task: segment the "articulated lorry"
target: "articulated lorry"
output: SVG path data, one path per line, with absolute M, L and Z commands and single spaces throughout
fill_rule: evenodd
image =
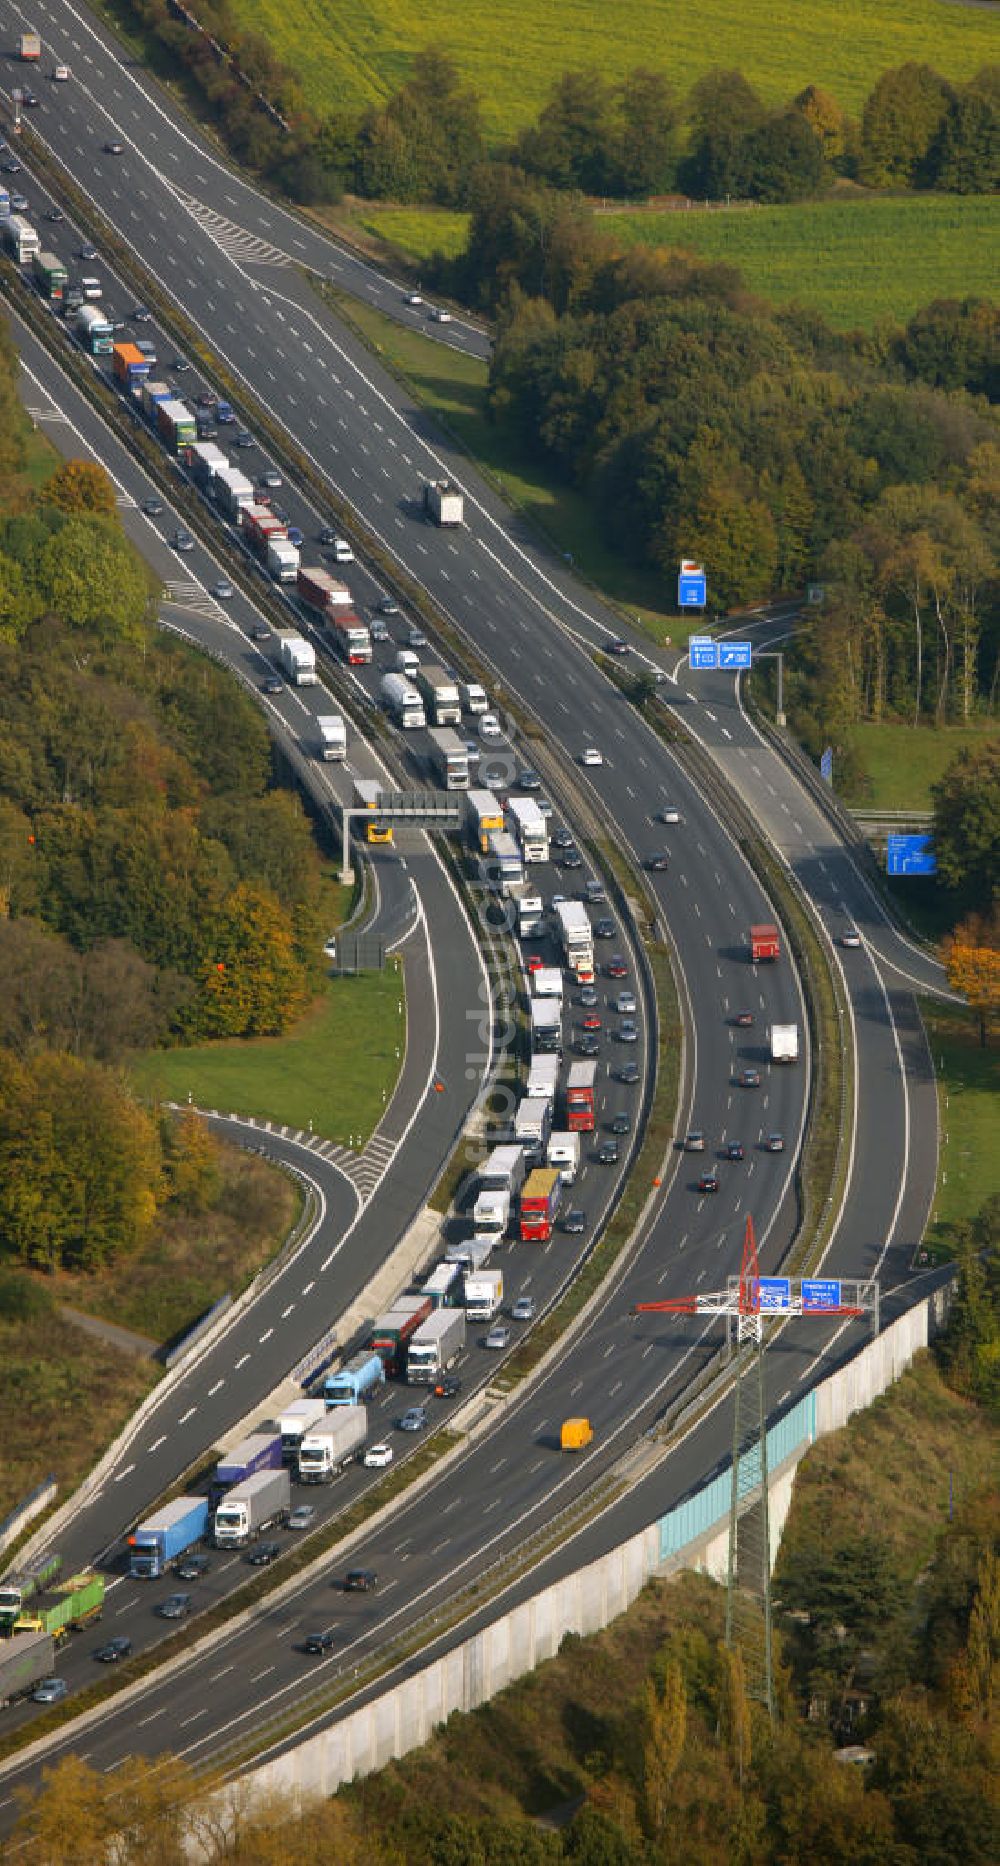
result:
M 28 1696 L 42 1680 L 52 1674 L 54 1662 L 54 1643 L 50 1635 L 42 1633 L 20 1635 L 0 1647 L 0 1709 Z
M 385 1383 L 385 1363 L 380 1353 L 371 1348 L 356 1354 L 337 1371 L 328 1376 L 324 1384 L 324 1404 L 326 1409 L 361 1405 Z
M 381 1356 L 387 1375 L 402 1373 L 405 1366 L 407 1348 L 412 1335 L 431 1312 L 433 1306 L 429 1297 L 423 1296 L 400 1297 L 394 1306 L 378 1318 L 371 1328 L 368 1346 Z
M 595 1128 L 595 1096 L 597 1073 L 597 1063 L 591 1060 L 572 1062 L 567 1074 L 564 1093 L 567 1128 L 573 1132 L 593 1132 Z
M 515 796 L 507 799 L 507 818 L 509 827 L 519 845 L 525 865 L 547 861 L 550 853 L 548 821 L 535 799 L 530 797 Z
M 486 878 L 490 887 L 505 896 L 511 896 L 524 885 L 524 866 L 520 850 L 514 838 L 505 830 L 490 832 L 487 837 L 487 869 Z
M 591 983 L 594 975 L 593 930 L 585 907 L 582 902 L 566 901 L 556 903 L 554 911 L 555 929 L 563 951 L 566 965 L 581 983 Z
M 59 1583 L 49 1591 L 37 1593 L 22 1609 L 13 1627 L 14 1638 L 25 1631 L 40 1632 L 50 1635 L 59 1644 L 72 1631 L 93 1623 L 102 1617 L 105 1594 L 104 1576 L 91 1570 L 84 1570 Z
M 780 938 L 777 926 L 771 923 L 761 923 L 749 927 L 749 942 L 751 962 L 755 964 L 764 961 L 777 961 L 780 957 Z
M 532 996 L 529 1007 L 531 1056 L 560 1055 L 562 1048 L 562 1008 L 560 999 Z
M 490 834 L 502 832 L 504 828 L 504 813 L 502 807 L 491 791 L 479 788 L 470 790 L 467 794 L 467 824 L 471 844 L 483 855 L 488 854 Z
M 464 519 L 464 500 L 462 492 L 447 480 L 426 482 L 424 488 L 424 504 L 425 514 L 441 527 L 457 526 L 462 524 Z
M 380 697 L 383 705 L 398 726 L 405 730 L 426 727 L 426 715 L 424 705 L 419 693 L 408 678 L 402 672 L 390 672 L 383 677 L 380 683 Z
M 424 701 L 428 718 L 435 727 L 461 724 L 461 706 L 458 685 L 438 664 L 427 663 L 418 666 L 415 678 L 415 683 Z
M 520 1237 L 522 1241 L 549 1241 L 554 1224 L 563 1196 L 563 1182 L 560 1169 L 556 1167 L 545 1167 L 534 1170 L 525 1181 L 520 1194 Z
M 421 1287 L 420 1292 L 421 1297 L 429 1297 L 434 1309 L 459 1305 L 462 1300 L 462 1271 L 460 1265 L 454 1262 L 445 1261 L 438 1264 Z
M 81 344 L 93 355 L 111 355 L 113 341 L 112 325 L 103 311 L 93 304 L 80 305 L 72 314 L 71 325 Z
M 52 1552 L 32 1558 L 0 1584 L 0 1638 L 10 1634 L 22 1611 L 35 1596 L 53 1586 L 62 1570 L 63 1559 L 60 1553 Z
M 524 1152 L 522 1146 L 509 1144 L 493 1148 L 478 1169 L 477 1178 L 480 1190 L 505 1190 L 513 1196 L 519 1189 L 525 1177 L 526 1167 Z
M 467 1275 L 465 1281 L 465 1310 L 468 1321 L 492 1321 L 499 1309 L 503 1299 L 503 1278 L 501 1270 L 489 1270 Z
M 467 789 L 469 782 L 469 758 L 465 744 L 450 726 L 442 729 L 430 729 L 428 733 L 428 759 L 436 779 L 446 790 Z
M 290 1506 L 290 1476 L 286 1467 L 274 1470 L 260 1470 L 228 1492 L 216 1509 L 213 1528 L 214 1540 L 218 1547 L 243 1547 L 267 1529 L 287 1522 Z
M 197 422 L 193 412 L 183 401 L 171 398 L 156 404 L 156 424 L 158 432 L 171 452 L 179 456 L 184 448 L 197 443 L 198 437 Z
M 506 1233 L 510 1215 L 511 1195 L 508 1189 L 489 1189 L 478 1192 L 473 1209 L 473 1229 L 475 1240 L 488 1239 L 492 1245 L 500 1242 Z
M 534 1163 L 543 1158 L 552 1124 L 552 1102 L 549 1096 L 525 1096 L 520 1102 L 515 1112 L 513 1127 L 514 1140 L 523 1150 L 528 1162 Z
M 406 1379 L 409 1384 L 432 1385 L 442 1373 L 452 1366 L 465 1345 L 466 1335 L 466 1316 L 464 1308 L 438 1308 L 431 1314 L 410 1339 L 407 1352 Z
M 129 1574 L 139 1578 L 159 1578 L 169 1565 L 203 1540 L 208 1530 L 210 1515 L 209 1499 L 204 1496 L 182 1496 L 168 1503 L 138 1526 L 128 1539 L 130 1551 Z
M 217 1461 L 212 1488 L 213 1500 L 233 1485 L 240 1484 L 260 1471 L 278 1468 L 282 1465 L 282 1436 L 279 1429 L 250 1434 Z
M 529 1066 L 526 1094 L 529 1099 L 545 1098 L 554 1106 L 558 1089 L 561 1064 L 559 1055 L 550 1052 L 532 1056 Z
M 280 538 L 271 536 L 266 543 L 266 566 L 273 578 L 280 583 L 287 584 L 295 583 L 299 567 L 299 549 L 287 536 Z
M 298 1477 L 300 1483 L 329 1483 L 354 1459 L 366 1440 L 368 1431 L 367 1410 L 364 1405 L 347 1405 L 327 1414 L 323 1422 L 303 1438 L 298 1455 Z
M 798 1027 L 793 1024 L 775 1024 L 770 1027 L 769 1035 L 770 1055 L 772 1063 L 795 1063 L 799 1056 L 799 1038 Z
M 26 218 L 18 214 L 11 214 L 3 223 L 3 234 L 5 246 L 18 264 L 24 265 L 30 263 L 41 248 L 40 238 L 36 229 Z
M 372 646 L 369 628 L 360 618 L 353 608 L 330 608 L 325 613 L 325 622 L 330 642 L 347 664 L 353 666 L 369 664 L 372 659 Z
M 467 1276 L 471 1274 L 475 1275 L 486 1267 L 492 1254 L 494 1239 L 490 1234 L 485 1236 L 468 1238 L 460 1242 L 449 1244 L 446 1249 L 446 1263 L 459 1269 Z
M 317 725 L 319 736 L 321 758 L 325 761 L 342 761 L 346 758 L 347 748 L 346 724 L 342 715 L 337 713 L 317 716 Z
M 282 1443 L 282 1458 L 284 1463 L 295 1465 L 303 1437 L 324 1418 L 326 1410 L 325 1401 L 321 1396 L 311 1398 L 307 1397 L 294 1401 L 281 1413 L 279 1421 Z
M 572 1185 L 577 1177 L 581 1161 L 581 1140 L 579 1131 L 557 1130 L 550 1135 L 546 1155 L 546 1165 L 558 1170 L 564 1185 Z
M 38 251 L 32 255 L 32 270 L 41 295 L 50 302 L 61 303 L 68 285 L 68 272 L 62 261 L 55 255 L 47 251 Z
M 318 684 L 315 650 L 312 645 L 297 633 L 283 633 L 278 638 L 281 667 L 292 684 L 301 686 Z

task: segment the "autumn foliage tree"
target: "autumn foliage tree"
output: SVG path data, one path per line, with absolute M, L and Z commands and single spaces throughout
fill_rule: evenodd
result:
M 113 484 L 104 469 L 96 462 L 78 459 L 72 459 L 65 462 L 46 483 L 44 490 L 45 501 L 66 513 L 85 512 L 111 518 L 116 515 L 116 504 Z
M 965 998 L 978 1017 L 981 1047 L 987 1048 L 991 1024 L 1000 1013 L 1000 907 L 989 916 L 977 914 L 969 915 L 942 944 L 948 979 L 951 986 Z

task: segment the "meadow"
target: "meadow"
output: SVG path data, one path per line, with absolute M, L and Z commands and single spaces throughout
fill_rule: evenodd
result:
M 856 113 L 879 72 L 910 60 L 929 62 L 954 81 L 965 79 L 996 57 L 996 21 L 993 9 L 918 0 L 773 0 L 767 7 L 742 0 L 705 0 L 697 7 L 681 6 L 677 0 L 634 0 L 610 13 L 601 0 L 495 0 L 482 11 L 477 0 L 438 0 L 433 9 L 408 0 L 358 0 L 347 9 L 329 0 L 235 0 L 234 12 L 296 71 L 308 100 L 319 109 L 355 109 L 381 100 L 407 77 L 414 54 L 428 45 L 445 49 L 481 100 L 486 133 L 494 146 L 537 115 L 554 79 L 568 68 L 593 66 L 615 80 L 637 66 L 662 70 L 683 93 L 708 69 L 738 66 L 771 104 L 788 100 L 811 81 L 829 89 L 845 109 Z
M 987 740 L 996 738 L 1000 729 L 996 720 L 985 719 L 966 726 L 914 727 L 903 724 L 866 722 L 851 728 L 851 740 L 862 761 L 870 784 L 863 794 L 847 799 L 861 810 L 928 811 L 933 808 L 931 788 L 960 751 L 977 748 Z

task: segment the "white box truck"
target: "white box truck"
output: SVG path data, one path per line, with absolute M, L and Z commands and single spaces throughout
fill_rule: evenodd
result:
M 303 1436 L 326 1416 L 325 1399 L 321 1395 L 317 1398 L 302 1398 L 291 1403 L 279 1416 L 279 1424 L 281 1433 L 283 1462 L 295 1465 Z
M 464 1347 L 466 1339 L 466 1314 L 464 1308 L 442 1307 L 434 1311 L 419 1327 L 411 1337 L 407 1348 L 406 1379 L 409 1384 L 431 1385 L 453 1364 Z
M 279 652 L 282 669 L 293 685 L 318 685 L 315 651 L 312 645 L 299 634 L 291 633 L 279 636 Z
M 559 1169 L 563 1184 L 573 1185 L 579 1171 L 581 1156 L 581 1139 L 579 1131 L 557 1130 L 550 1135 L 546 1151 L 546 1165 Z
M 558 1088 L 561 1060 L 558 1055 L 548 1053 L 533 1056 L 529 1066 L 527 1089 L 527 1098 L 532 1099 L 546 1098 L 550 1105 L 554 1104 Z
M 477 1240 L 485 1238 L 492 1244 L 500 1242 L 506 1232 L 510 1217 L 511 1195 L 508 1189 L 491 1189 L 478 1192 L 473 1209 L 473 1224 L 474 1236 Z
M 488 1263 L 492 1253 L 493 1239 L 489 1237 L 470 1238 L 458 1243 L 449 1244 L 446 1249 L 446 1263 L 457 1266 L 465 1272 L 474 1274 L 484 1269 Z
M 325 761 L 342 761 L 346 758 L 347 744 L 346 726 L 343 716 L 338 714 L 319 715 L 317 722 L 320 738 L 320 756 Z
M 507 1144 L 492 1149 L 477 1171 L 478 1187 L 483 1190 L 506 1190 L 513 1196 L 520 1188 L 525 1176 L 525 1163 L 523 1149 L 518 1145 Z
M 262 1470 L 234 1487 L 224 1497 L 216 1510 L 213 1531 L 217 1547 L 242 1547 L 260 1535 L 263 1531 L 287 1520 L 290 1506 L 290 1479 L 288 1469 Z
M 548 1096 L 525 1096 L 516 1108 L 513 1126 L 515 1143 L 522 1148 L 529 1163 L 536 1164 L 543 1156 L 551 1129 L 552 1103 Z
M 266 549 L 267 568 L 275 579 L 282 583 L 296 583 L 300 561 L 300 555 L 297 547 L 289 539 L 277 539 L 268 543 Z
M 562 1052 L 562 1012 L 560 1000 L 552 998 L 541 999 L 533 997 L 530 1002 L 529 1012 L 530 1020 L 530 1039 L 532 1056 Z
M 795 1063 L 799 1058 L 799 1037 L 797 1025 L 792 1024 L 775 1024 L 770 1027 L 770 1055 L 773 1063 Z
M 303 1436 L 298 1453 L 298 1479 L 303 1484 L 330 1483 L 356 1456 L 368 1436 L 367 1409 L 364 1405 L 347 1405 L 327 1411 L 322 1425 Z
M 404 673 L 387 673 L 380 682 L 380 697 L 383 705 L 398 726 L 405 730 L 426 727 L 426 715 L 424 705 L 419 693 Z
M 464 519 L 464 500 L 462 492 L 455 486 L 446 480 L 426 482 L 424 488 L 424 505 L 426 515 L 441 527 L 460 526 Z
M 563 973 L 556 967 L 541 967 L 534 972 L 531 977 L 532 996 L 539 999 L 554 998 L 561 1003 L 563 995 Z
M 469 1321 L 491 1321 L 497 1313 L 503 1300 L 503 1279 L 501 1270 L 490 1270 L 467 1275 L 465 1281 L 465 1311 Z

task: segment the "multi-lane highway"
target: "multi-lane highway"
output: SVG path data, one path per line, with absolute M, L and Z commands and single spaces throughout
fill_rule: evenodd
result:
M 745 927 L 771 913 L 730 834 L 673 757 L 593 665 L 587 650 L 622 624 L 541 551 L 461 458 L 430 432 L 426 418 L 324 310 L 282 252 L 222 238 L 217 220 L 191 210 L 218 172 L 187 131 L 174 128 L 160 98 L 146 120 L 127 73 L 75 8 L 54 6 L 39 19 L 53 56 L 87 68 L 74 100 L 46 100 L 36 116 L 56 152 L 253 392 L 469 638 L 501 684 L 528 705 L 571 759 L 588 743 L 603 749 L 604 766 L 576 776 L 618 825 L 622 841 L 637 857 L 670 839 L 670 870 L 650 879 L 679 956 L 688 1034 L 682 1124 L 701 1127 L 716 1147 L 734 1135 L 749 1141 L 747 1161 L 727 1170 L 718 1196 L 699 1200 L 684 1169 L 665 1189 L 640 1250 L 569 1353 L 424 1495 L 415 1496 L 358 1556 L 379 1569 L 389 1590 L 369 1601 L 331 1595 L 328 1581 L 304 1584 L 294 1608 L 234 1636 L 231 1659 L 193 1662 L 172 1685 L 168 1712 L 150 1685 L 147 1710 L 106 1716 L 90 1747 L 95 1760 L 167 1742 L 207 1756 L 225 1728 L 301 1687 L 295 1631 L 335 1620 L 338 1663 L 422 1609 L 502 1548 L 516 1544 L 655 1416 L 706 1354 L 692 1325 L 626 1327 L 631 1302 L 717 1284 L 736 1264 L 744 1212 L 755 1211 L 767 1268 L 778 1262 L 795 1226 L 792 1179 L 808 1069 L 766 1073 L 760 1092 L 733 1085 L 741 1038 L 730 1018 L 748 1000 L 759 1022 L 806 1020 L 789 964 L 757 978 L 746 965 Z M 932 1190 L 937 1117 L 928 1059 L 905 980 L 937 985 L 937 974 L 894 931 L 829 821 L 744 717 L 735 681 L 683 673 L 662 653 L 663 696 L 736 783 L 834 934 L 850 918 L 864 933 L 862 948 L 842 954 L 859 1064 L 850 1180 L 827 1263 L 832 1273 L 880 1275 L 903 1288 Z M 727 1426 L 715 1418 L 656 1479 L 608 1514 L 587 1535 L 610 1544 L 639 1509 L 653 1515 L 725 1457 Z M 457 537 L 434 532 L 414 516 L 421 481 L 444 468 L 466 487 L 467 528 Z M 789 1333 L 773 1365 L 773 1405 L 787 1404 L 823 1367 L 829 1338 Z M 567 1469 L 550 1447 L 559 1418 L 585 1404 L 598 1430 L 592 1451 Z M 263 241 L 276 210 L 242 182 L 233 198 L 251 243 Z M 424 1170 L 445 1151 L 447 1136 L 431 1129 L 429 1103 L 410 1137 Z M 97 1549 L 122 1523 L 109 1518 L 108 1493 L 77 1529 Z M 238 665 L 257 652 L 220 624 L 220 649 Z M 655 830 L 650 820 L 666 802 L 680 806 L 681 825 Z M 783 1130 L 785 1154 L 758 1151 L 763 1131 Z M 109 139 L 125 144 L 123 157 L 103 155 Z M 310 262 L 328 272 L 332 248 Z

